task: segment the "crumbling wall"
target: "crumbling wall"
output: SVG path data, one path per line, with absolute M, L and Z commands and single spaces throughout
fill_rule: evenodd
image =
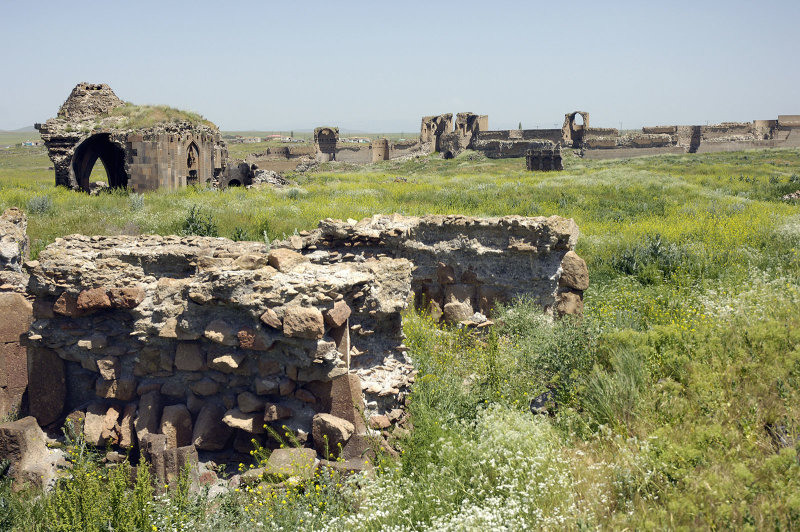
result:
M 420 133 L 420 143 L 429 145 L 429 152 L 441 152 L 440 139 L 442 135 L 452 132 L 453 127 L 452 118 L 452 113 L 439 115 L 422 117 Z
M 281 244 L 306 253 L 311 261 L 323 264 L 353 261 L 385 256 L 408 259 L 413 263 L 412 286 L 417 304 L 426 305 L 433 314 L 452 322 L 470 321 L 476 311 L 488 316 L 496 301 L 510 301 L 518 296 L 532 298 L 545 309 L 556 314 L 579 313 L 582 309 L 582 293 L 588 286 L 588 273 L 584 262 L 580 259 L 579 274 L 566 274 L 572 267 L 569 263 L 575 255 L 573 249 L 578 236 L 578 229 L 573 220 L 556 216 L 531 218 L 516 216 L 497 218 L 481 218 L 456 215 L 442 216 L 408 217 L 396 215 L 379 215 L 356 222 L 325 219 L 316 230 Z
M 27 356 L 23 341 L 32 320 L 32 303 L 24 296 L 28 278 L 22 267 L 29 254 L 29 244 L 26 232 L 27 222 L 24 214 L 16 208 L 9 208 L 0 217 L 0 315 L 4 316 L 0 329 L 0 420 L 9 415 L 23 412 L 26 407 L 24 400 L 28 382 L 27 373 Z
M 184 121 L 164 122 L 148 127 L 133 129 L 122 129 L 119 124 L 125 117 L 103 115 L 124 104 L 107 85 L 80 83 L 72 92 L 55 117 L 35 126 L 39 130 L 54 166 L 56 185 L 88 191 L 93 188 L 90 182 L 91 171 L 95 164 L 103 164 L 108 178 L 108 186 L 115 188 L 130 188 L 137 192 L 162 188 L 174 190 L 189 184 L 203 184 L 211 182 L 221 170 L 227 157 L 227 149 L 217 129 L 203 124 Z
M 381 161 L 389 160 L 390 156 L 390 145 L 388 139 L 383 138 L 373 140 L 371 147 L 372 153 L 372 161 L 373 163 Z
M 339 129 L 332 127 L 319 127 L 314 129 L 314 135 L 315 157 L 318 162 L 328 162 L 336 159 L 337 145 L 339 137 Z
M 67 415 L 83 419 L 87 440 L 94 445 L 142 446 L 148 434 L 164 434 L 168 449 L 193 445 L 199 450 L 218 451 L 231 447 L 248 452 L 252 437 L 269 445 L 263 424 L 268 423 L 282 433 L 284 424 L 309 444 L 315 414 L 330 413 L 365 428 L 352 397 L 362 398 L 361 378 L 374 388 L 373 372 L 380 371 L 379 388 L 367 390 L 366 413 L 381 413 L 397 404 L 406 391 L 411 370 L 402 349 L 401 312 L 409 301 L 411 264 L 407 260 L 386 258 L 365 261 L 320 265 L 287 248 L 268 251 L 263 243 L 196 237 L 90 237 L 73 235 L 48 246 L 37 260 L 28 263 L 30 293 L 37 298 L 36 317 L 29 334 L 30 413 L 43 425 L 62 422 Z M 342 402 L 349 393 L 349 408 Z
M 448 321 L 484 327 L 495 303 L 526 295 L 556 315 L 580 313 L 589 278 L 585 263 L 572 251 L 579 232 L 573 221 L 560 218 L 429 216 L 421 218 L 377 215 L 359 222 L 324 220 L 316 230 L 296 235 L 269 250 L 263 242 L 233 242 L 224 238 L 139 236 L 71 236 L 60 238 L 40 253 L 38 260 L 24 262 L 21 256 L 8 263 L 27 274 L 27 297 L 14 293 L 19 304 L 27 305 L 27 321 L 17 318 L 25 313 L 6 313 L 18 324 L 15 337 L 1 336 L 0 354 L 11 344 L 25 359 L 28 404 L 22 406 L 43 426 L 59 426 L 67 417 L 81 427 L 89 444 L 138 449 L 152 463 L 159 481 L 170 476 L 159 464 L 197 461 L 196 451 L 249 452 L 252 439 L 273 447 L 264 426 L 293 431 L 300 441 L 321 451 L 320 438 L 332 421 L 352 425 L 342 453 L 345 458 L 359 457 L 369 446 L 365 419 L 378 428 L 400 418 L 398 408 L 415 376 L 402 341 L 401 311 L 412 301 Z M 12 210 L 10 226 L 0 226 L 10 240 L 25 234 Z M 0 383 L 11 378 L 6 366 L 0 366 Z
M 541 141 L 531 145 L 526 154 L 526 166 L 528 171 L 558 171 L 563 170 L 563 164 L 560 144 L 546 141 Z

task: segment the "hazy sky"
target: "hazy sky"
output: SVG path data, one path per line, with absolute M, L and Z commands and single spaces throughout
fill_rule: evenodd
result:
M 418 131 L 421 115 L 466 111 L 489 115 L 490 129 L 561 126 L 565 112 L 589 110 L 592 126 L 629 128 L 662 124 L 695 124 L 775 118 L 779 114 L 800 114 L 800 0 L 762 1 L 545 1 L 318 1 L 286 2 L 188 1 L 0 1 L 0 6 L 0 41 L 2 77 L 0 84 L 0 129 L 16 129 L 53 116 L 74 85 L 81 81 L 109 83 L 121 99 L 141 104 L 164 104 L 199 112 L 225 129 L 298 130 L 324 125 L 371 131 Z

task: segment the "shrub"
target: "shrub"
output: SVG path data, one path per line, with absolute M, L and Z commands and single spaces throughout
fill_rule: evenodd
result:
M 41 196 L 33 196 L 28 201 L 27 207 L 30 214 L 37 214 L 41 215 L 50 213 L 53 209 L 53 202 L 49 195 L 43 195 Z
M 189 212 L 183 223 L 181 231 L 181 235 L 207 236 L 214 237 L 218 236 L 218 227 L 216 222 L 210 213 L 203 213 L 199 206 L 195 205 L 191 207 Z
M 144 194 L 132 193 L 129 196 L 129 201 L 130 209 L 134 211 L 138 211 L 144 208 Z

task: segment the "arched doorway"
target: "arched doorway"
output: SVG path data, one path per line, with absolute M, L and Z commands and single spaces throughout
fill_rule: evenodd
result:
M 199 176 L 198 172 L 199 168 L 199 149 L 196 143 L 193 140 L 188 146 L 186 150 L 187 154 L 187 170 L 186 181 L 187 185 L 193 185 L 197 184 L 199 180 Z
M 78 187 L 85 191 L 90 191 L 92 169 L 99 158 L 105 170 L 110 188 L 127 188 L 128 176 L 125 170 L 125 156 L 124 149 L 111 141 L 110 134 L 98 134 L 89 137 L 78 146 L 72 160 L 72 170 Z

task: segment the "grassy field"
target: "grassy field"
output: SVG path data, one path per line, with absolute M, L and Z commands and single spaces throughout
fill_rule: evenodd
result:
M 407 343 L 421 372 L 410 401 L 414 432 L 400 440 L 401 459 L 383 459 L 375 479 L 322 478 L 285 490 L 231 492 L 208 508 L 202 499 L 176 493 L 144 505 L 146 515 L 132 529 L 178 529 L 241 530 L 259 523 L 273 529 L 395 530 L 586 529 L 800 529 L 800 208 L 780 197 L 800 188 L 800 150 L 772 150 L 587 162 L 568 154 L 563 173 L 525 172 L 522 159 L 489 160 L 470 152 L 448 161 L 434 157 L 356 167 L 332 162 L 313 174 L 290 176 L 297 184 L 280 189 L 188 190 L 131 195 L 115 193 L 94 197 L 55 188 L 43 149 L 0 150 L 0 209 L 15 205 L 27 210 L 34 255 L 58 236 L 71 233 L 178 233 L 194 205 L 207 215 L 220 236 L 260 239 L 265 231 L 272 239 L 314 227 L 320 218 L 360 218 L 377 213 L 456 213 L 488 216 L 557 214 L 575 219 L 582 232 L 576 251 L 587 260 L 591 278 L 583 320 L 551 323 L 524 300 L 501 311 L 500 324 L 491 335 L 477 339 L 462 330 L 439 329 L 424 316 L 408 314 L 405 324 Z M 57 509 L 78 507 L 75 479 L 63 482 L 55 494 L 35 501 L 0 490 L 0 509 L 7 508 L 5 528 L 47 530 L 64 521 Z M 555 390 L 559 407 L 555 416 L 531 416 L 527 407 L 530 398 L 550 388 Z M 116 509 L 109 506 L 106 517 L 86 516 L 81 526 L 99 530 Z M 91 463 L 80 466 L 98 469 L 98 487 L 114 483 L 108 472 Z

